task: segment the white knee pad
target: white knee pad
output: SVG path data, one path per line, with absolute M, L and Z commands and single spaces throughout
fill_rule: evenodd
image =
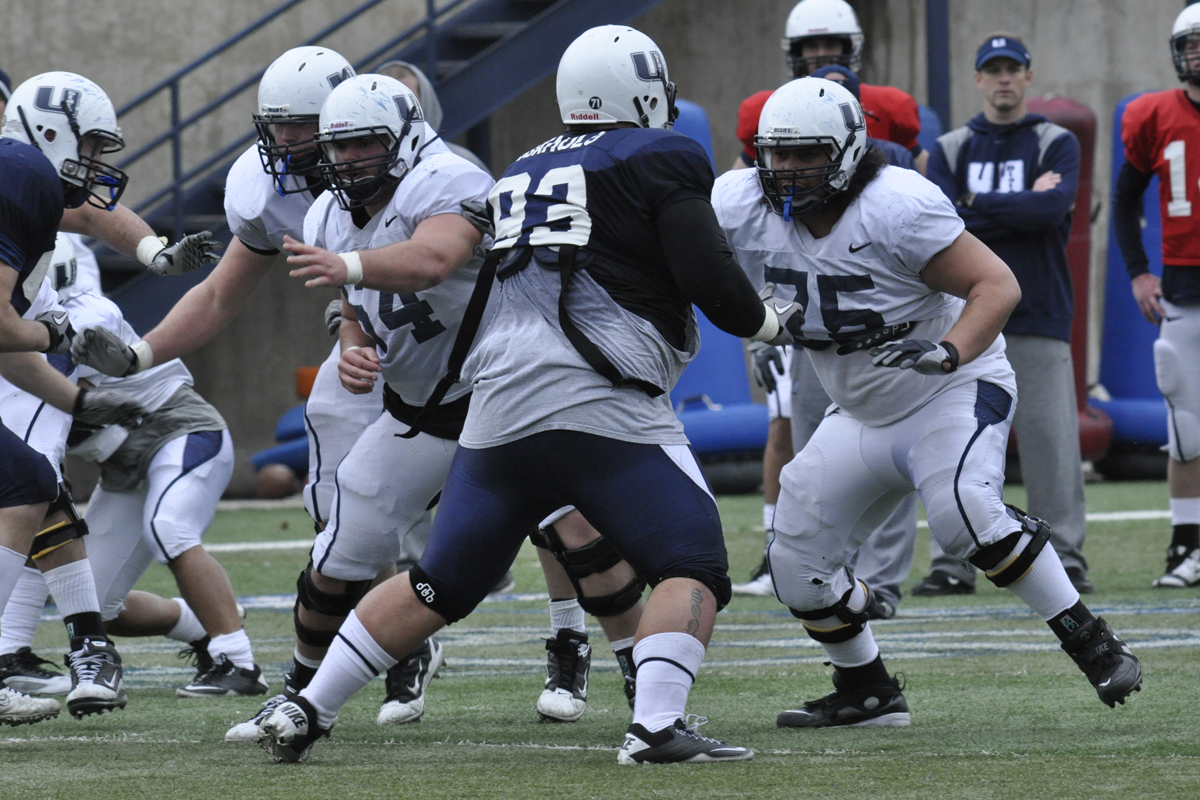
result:
M 1200 364 L 1195 356 L 1189 361 L 1182 358 L 1174 342 L 1167 338 L 1161 337 L 1155 341 L 1153 348 L 1157 386 L 1166 399 L 1168 410 L 1168 447 L 1170 456 L 1178 461 L 1190 461 L 1200 456 L 1200 392 L 1197 388 L 1200 384 Z

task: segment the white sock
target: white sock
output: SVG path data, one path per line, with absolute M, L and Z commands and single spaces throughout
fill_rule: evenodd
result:
M 821 643 L 834 666 L 846 668 L 864 666 L 875 660 L 879 654 L 879 649 L 874 639 L 869 622 L 861 632 L 850 640 L 838 643 Z
M 313 680 L 300 694 L 312 704 L 318 715 L 318 726 L 327 728 L 333 725 L 340 709 L 355 693 L 378 675 L 384 673 L 398 662 L 384 651 L 357 618 L 352 610 L 334 640 Z
M 0 545 L 0 608 L 6 606 L 20 578 L 27 556 Z
M 215 659 L 222 654 L 226 655 L 237 667 L 249 670 L 254 668 L 254 660 L 250 640 L 243 629 L 232 633 L 219 635 L 212 637 L 208 646 L 208 652 Z
M 764 503 L 763 508 L 763 526 L 766 532 L 766 541 L 769 546 L 773 530 L 776 504 L 772 503 Z
M 294 652 L 293 657 L 296 663 L 302 666 L 316 670 L 321 666 L 322 660 L 318 659 L 314 659 L 301 655 L 297 648 Z
M 171 598 L 178 606 L 180 610 L 179 620 L 171 630 L 166 634 L 167 638 L 186 643 L 194 642 L 202 639 L 208 634 L 193 611 L 183 598 Z
M 48 588 L 39 570 L 35 568 L 25 567 L 21 571 L 15 586 L 0 618 L 0 655 L 13 653 L 22 648 L 31 646 L 48 594 Z
M 1190 497 L 1182 498 L 1170 497 L 1170 504 L 1172 525 L 1193 524 L 1200 524 L 1200 497 Z
M 691 635 L 677 632 L 650 634 L 634 646 L 634 661 L 637 666 L 637 691 L 633 721 L 640 724 L 650 732 L 655 732 L 673 725 L 677 719 L 684 719 L 688 695 L 705 653 L 705 646 Z
M 1079 602 L 1081 596 L 1071 583 L 1053 547 L 1045 546 L 1041 551 L 1026 574 L 1007 588 L 1028 605 L 1046 621 Z
M 43 573 L 44 579 L 61 615 L 65 617 L 88 612 L 99 613 L 100 609 L 94 580 L 89 561 L 85 558 L 53 569 Z
M 610 641 L 610 646 L 614 653 L 616 653 L 620 651 L 634 646 L 635 642 L 635 637 L 629 637 L 620 640 Z
M 560 629 L 567 629 L 581 633 L 585 632 L 584 619 L 584 613 L 576 598 L 558 601 L 552 600 L 549 603 L 551 622 L 551 636 L 556 637 Z

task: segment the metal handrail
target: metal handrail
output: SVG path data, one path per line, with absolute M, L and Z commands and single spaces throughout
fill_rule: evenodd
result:
M 170 94 L 171 125 L 169 129 L 154 137 L 119 163 L 123 169 L 170 141 L 172 152 L 172 180 L 133 207 L 139 213 L 155 205 L 170 195 L 173 201 L 174 235 L 178 239 L 183 233 L 183 196 L 185 185 L 207 172 L 254 138 L 252 131 L 185 172 L 183 167 L 182 136 L 184 131 L 258 82 L 267 68 L 259 70 L 200 109 L 183 118 L 180 109 L 180 82 L 187 76 L 264 26 L 306 0 L 288 0 L 227 40 L 136 97 L 118 111 L 118 116 L 126 114 L 166 89 Z M 425 31 L 428 43 L 426 56 L 429 75 L 436 75 L 436 35 L 439 19 L 463 5 L 470 0 L 453 0 L 439 9 L 436 0 L 426 0 L 426 17 L 356 62 L 356 69 L 373 62 L 418 32 Z M 312 45 L 331 35 L 385 0 L 366 0 L 356 8 L 305 41 L 306 45 Z

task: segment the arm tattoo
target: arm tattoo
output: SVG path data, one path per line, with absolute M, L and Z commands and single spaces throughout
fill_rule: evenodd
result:
M 692 617 L 687 623 L 686 628 L 686 632 L 694 636 L 698 633 L 701 623 L 702 614 L 703 594 L 697 589 L 693 589 L 690 596 Z

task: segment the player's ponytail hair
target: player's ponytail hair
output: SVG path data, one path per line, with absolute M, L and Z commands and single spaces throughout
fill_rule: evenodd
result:
M 872 147 L 860 160 L 848 184 L 846 189 L 836 195 L 829 200 L 826 208 L 838 208 L 840 212 L 845 210 L 862 192 L 870 182 L 877 178 L 882 170 L 887 164 L 886 158 L 878 148 Z

